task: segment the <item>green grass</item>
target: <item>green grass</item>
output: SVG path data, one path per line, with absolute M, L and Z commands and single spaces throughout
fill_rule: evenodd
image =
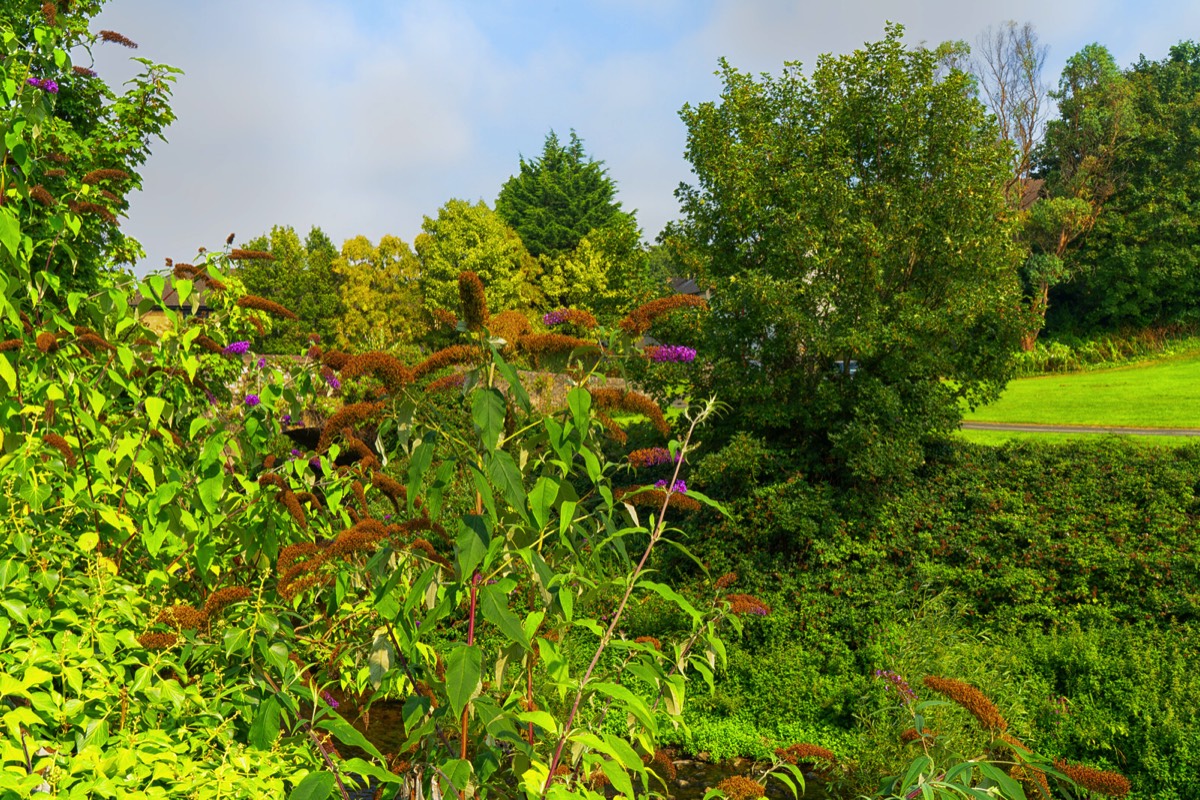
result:
M 1200 355 L 1189 356 L 1105 370 L 1050 375 L 1013 380 L 998 402 L 964 414 L 964 419 L 970 421 L 1108 426 L 1158 427 L 1200 427 Z M 1018 434 L 1003 432 L 1005 438 L 1018 438 Z M 1164 437 L 1142 437 L 1161 441 Z M 1028 434 L 1042 437 L 1049 434 Z
M 1064 443 L 1081 440 L 1095 441 L 1115 434 L 1021 432 L 1007 431 L 973 430 L 959 430 L 956 435 L 963 440 L 979 444 L 998 446 L 1010 441 L 1021 441 L 1032 440 L 1049 443 Z M 1200 437 L 1158 436 L 1120 435 L 1122 441 L 1134 441 L 1140 444 L 1162 447 L 1178 447 L 1190 444 L 1200 444 Z

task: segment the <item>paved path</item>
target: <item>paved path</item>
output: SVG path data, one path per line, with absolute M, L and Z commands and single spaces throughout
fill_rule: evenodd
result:
M 1200 436 L 1200 428 L 1157 428 L 1110 426 L 1053 425 L 1043 424 L 975 422 L 965 421 L 961 423 L 962 429 L 1044 433 L 1078 433 L 1165 436 L 1192 437 Z

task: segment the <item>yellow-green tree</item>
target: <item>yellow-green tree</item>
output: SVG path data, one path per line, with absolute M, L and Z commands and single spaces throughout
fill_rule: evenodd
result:
M 354 237 L 343 244 L 340 257 L 333 264 L 334 271 L 342 277 L 341 296 L 344 312 L 338 338 L 338 345 L 362 350 L 389 350 L 400 344 L 408 344 L 423 333 L 422 296 L 419 281 L 420 265 L 410 246 L 398 237 L 384 235 L 376 246 L 365 236 Z
M 536 281 L 540 269 L 537 262 L 528 252 L 517 233 L 482 201 L 473 205 L 453 198 L 440 209 L 436 218 L 425 217 L 421 234 L 416 237 L 414 244 L 420 265 L 420 281 L 427 307 L 458 311 L 458 275 L 464 271 L 476 272 L 485 284 L 488 307 L 494 310 L 540 305 L 541 297 Z

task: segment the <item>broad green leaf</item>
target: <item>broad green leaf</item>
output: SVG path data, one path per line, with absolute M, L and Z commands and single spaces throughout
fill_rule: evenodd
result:
M 0 208 L 0 242 L 12 257 L 16 257 L 21 237 L 20 225 L 15 212 L 11 206 Z
M 429 468 L 433 460 L 435 448 L 431 442 L 422 441 L 413 451 L 409 464 L 407 486 L 407 499 L 409 514 L 413 512 L 414 502 L 419 495 L 424 474 Z
M 250 743 L 255 747 L 262 750 L 269 750 L 277 739 L 280 731 L 281 708 L 275 697 L 267 697 L 259 706 L 250 727 L 249 736 Z
M 155 396 L 150 396 L 145 398 L 145 408 L 152 427 L 157 428 L 163 412 L 166 407 L 166 401 L 159 397 Z
M 341 762 L 341 767 L 350 774 L 367 776 L 384 783 L 404 783 L 405 777 L 397 775 L 360 758 L 351 758 Z
M 468 788 L 473 772 L 473 768 L 470 761 L 463 759 L 456 759 L 442 765 L 442 770 L 456 791 L 464 792 Z
M 80 536 L 76 542 L 78 548 L 84 552 L 90 552 L 98 546 L 99 542 L 99 535 L 94 531 L 87 531 Z
M 559 482 L 544 476 L 538 479 L 529 495 L 529 503 L 532 514 L 539 531 L 545 528 L 548 521 L 550 512 L 557 497 L 559 488 Z
M 480 588 L 480 607 L 484 617 L 501 631 L 508 640 L 518 642 L 525 648 L 529 648 L 529 640 L 522 626 L 519 618 L 509 609 L 505 595 L 496 585 L 485 585 Z
M 215 513 L 219 507 L 219 501 L 224 492 L 224 478 L 223 474 L 217 474 L 200 482 L 199 487 L 199 492 L 200 498 L 206 510 L 210 513 Z
M 495 452 L 487 461 L 488 474 L 492 481 L 499 489 L 512 508 L 524 519 L 528 520 L 528 512 L 526 506 L 526 498 L 520 470 L 511 455 L 505 451 L 501 450 Z
M 463 710 L 480 690 L 482 679 L 482 653 L 479 647 L 471 645 L 460 645 L 446 655 L 446 685 L 448 697 L 455 718 L 460 717 Z
M 589 428 L 591 404 L 592 400 L 590 395 L 583 387 L 575 387 L 570 390 L 567 399 L 575 427 L 585 436 Z
M 588 688 L 620 702 L 624 704 L 627 710 L 632 714 L 649 730 L 656 731 L 657 727 L 652 712 L 644 699 L 638 696 L 625 686 L 608 682 L 596 682 L 588 684 Z
M 321 771 L 310 773 L 302 779 L 288 796 L 288 800 L 327 800 L 335 790 L 336 784 L 335 777 L 332 773 Z
M 384 760 L 382 755 L 376 747 L 361 733 L 336 713 L 317 721 L 316 726 L 331 732 L 340 742 L 360 748 L 379 760 Z
M 647 580 L 639 581 L 638 586 L 653 591 L 664 599 L 674 603 L 695 621 L 699 620 L 703 615 L 685 598 L 667 585 Z
M 484 446 L 489 451 L 494 451 L 497 447 L 504 428 L 505 410 L 505 401 L 503 395 L 497 390 L 493 388 L 476 392 L 473 402 L 472 415 L 474 421 L 481 434 Z
M 456 543 L 457 557 L 460 578 L 464 581 L 469 580 L 488 552 L 490 536 L 486 521 L 482 516 L 473 515 L 466 515 L 460 519 L 460 528 Z
M 519 375 L 514 367 L 506 362 L 499 353 L 494 351 L 494 363 L 504 379 L 508 382 L 510 395 L 515 397 L 522 409 L 528 414 L 532 409 L 532 404 L 529 396 L 522 384 Z
M 604 773 L 618 793 L 628 798 L 633 798 L 637 796 L 634 791 L 632 782 L 627 773 L 619 761 L 611 760 L 606 760 L 601 763 L 601 768 Z
M 14 368 L 6 356 L 0 353 L 0 378 L 3 378 L 10 391 L 15 392 L 17 384 L 17 376 Z

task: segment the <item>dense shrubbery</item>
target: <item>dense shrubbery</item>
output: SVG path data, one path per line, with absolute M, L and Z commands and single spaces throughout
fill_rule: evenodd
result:
M 1132 779 L 1136 797 L 1188 798 L 1200 793 L 1200 773 L 1193 766 L 1200 735 L 1191 710 L 1200 702 L 1200 681 L 1193 673 L 1200 620 L 1200 561 L 1196 533 L 1200 448 L 1146 448 L 1111 440 L 1071 445 L 950 446 L 908 488 L 882 500 L 796 477 L 754 488 L 787 459 L 761 442 L 745 438 L 698 463 L 691 480 L 705 490 L 739 498 L 728 521 L 714 520 L 690 546 L 712 571 L 738 571 L 743 586 L 773 605 L 774 614 L 749 626 L 740 642 L 729 645 L 730 673 L 690 716 L 697 745 L 762 736 L 784 743 L 786 726 L 801 726 L 861 769 L 861 778 L 894 768 L 906 757 L 891 726 L 878 724 L 884 696 L 868 677 L 877 669 L 895 670 L 913 683 L 926 674 L 955 675 L 987 689 L 1023 740 L 1047 755 L 1118 769 Z M 673 566 L 687 575 L 687 561 Z
M 1200 347 L 1195 328 L 1190 326 L 1158 326 L 1119 334 L 1100 335 L 1084 339 L 1063 334 L 1039 339 L 1033 350 L 1018 353 L 1015 362 L 1017 376 L 1029 376 L 1047 373 L 1068 372 L 1122 365 L 1129 362 L 1198 351 Z

